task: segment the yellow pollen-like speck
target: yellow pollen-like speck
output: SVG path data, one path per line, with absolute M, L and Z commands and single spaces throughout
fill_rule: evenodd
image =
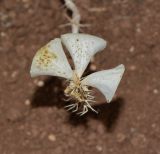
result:
M 54 60 L 58 57 L 57 56 L 55 53 L 48 51 L 50 50 L 46 47 L 42 47 L 37 53 L 36 58 L 36 63 L 37 67 L 40 67 L 42 69 L 47 69 L 49 66 L 53 61 Z

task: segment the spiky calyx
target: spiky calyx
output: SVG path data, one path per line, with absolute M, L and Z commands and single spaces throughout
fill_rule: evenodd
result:
M 96 101 L 94 101 L 94 96 L 91 95 L 92 91 L 88 89 L 88 86 L 84 85 L 82 85 L 80 78 L 75 74 L 77 73 L 74 73 L 73 78 L 74 79 L 70 81 L 68 86 L 67 87 L 64 92 L 67 97 L 69 97 L 69 100 L 73 100 L 76 102 L 73 104 L 71 104 L 65 107 L 69 110 L 72 110 L 72 112 L 77 112 L 81 106 L 82 110 L 82 111 L 77 114 L 83 115 L 88 112 L 88 109 L 90 109 L 95 112 L 97 113 L 97 111 L 93 109 L 91 105 L 91 104 Z

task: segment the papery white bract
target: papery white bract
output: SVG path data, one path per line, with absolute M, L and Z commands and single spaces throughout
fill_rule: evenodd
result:
M 76 103 L 66 106 L 68 110 L 72 110 L 72 112 L 78 111 L 80 106 L 82 108 L 82 112 L 80 112 L 80 115 L 83 115 L 88 112 L 88 109 L 90 109 L 95 112 L 97 112 L 92 108 L 92 104 L 94 101 L 94 96 L 92 96 L 91 91 L 88 87 L 89 85 L 98 89 L 103 93 L 109 103 L 111 101 L 121 79 L 124 72 L 124 65 L 119 65 L 118 67 L 108 70 L 100 71 L 87 76 L 82 81 L 81 77 L 83 73 L 90 61 L 93 55 L 102 50 L 106 47 L 106 41 L 98 37 L 86 34 L 75 34 L 72 33 L 68 34 L 61 35 L 61 39 L 58 38 L 51 41 L 46 45 L 39 50 L 38 51 L 33 59 L 30 72 L 32 77 L 40 75 L 46 75 L 57 76 L 62 77 L 68 79 L 69 83 L 64 92 L 66 96 L 76 101 L 74 102 Z M 69 52 L 74 62 L 75 68 L 74 72 L 71 68 L 70 64 L 69 64 L 63 49 L 62 46 L 61 41 Z
M 94 87 L 101 91 L 104 95 L 108 103 L 112 100 L 113 97 L 118 86 L 123 74 L 125 69 L 123 64 L 120 65 L 112 69 L 106 70 L 101 71 L 93 73 L 89 75 L 82 80 L 82 84 L 85 85 Z
M 69 79 L 73 78 L 72 77 L 73 72 L 67 59 L 63 49 L 62 46 L 61 41 L 59 38 L 55 38 L 57 39 L 52 40 L 46 45 L 40 49 L 38 51 L 33 59 L 32 65 L 31 66 L 31 70 L 30 72 L 32 77 L 38 76 L 41 75 L 46 75 L 57 76 Z
M 81 77 L 83 73 L 90 61 L 93 56 L 93 55 L 102 50 L 106 47 L 106 41 L 98 37 L 92 35 L 84 34 L 75 34 L 71 33 L 69 34 L 65 34 L 61 36 L 62 42 L 65 46 L 69 52 L 74 62 L 75 68 L 75 70 L 78 76 Z

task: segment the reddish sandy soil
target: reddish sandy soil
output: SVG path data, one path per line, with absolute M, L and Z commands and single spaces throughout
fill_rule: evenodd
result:
M 101 94 L 96 96 L 100 103 L 95 108 L 99 111 L 99 115 L 89 112 L 86 116 L 80 117 L 71 114 L 64 109 L 65 102 L 63 100 L 64 81 L 55 77 L 39 77 L 32 79 L 29 74 L 31 62 L 36 50 L 53 38 L 58 37 L 62 34 L 70 32 L 70 27 L 59 28 L 59 26 L 68 22 L 65 16 L 66 12 L 61 1 L 57 0 L 38 0 L 34 1 L 28 0 L 0 0 L 0 154 L 160 154 L 160 69 L 160 0 L 76 0 L 77 4 L 82 16 L 82 23 L 87 23 L 92 25 L 82 29 L 83 32 L 99 36 L 108 41 L 108 47 L 102 52 L 96 55 L 95 62 L 98 70 L 106 69 L 114 67 L 121 63 L 127 67 L 124 76 L 113 101 L 108 105 Z

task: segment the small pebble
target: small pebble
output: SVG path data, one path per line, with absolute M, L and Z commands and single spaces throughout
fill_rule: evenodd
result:
M 120 133 L 118 134 L 117 135 L 117 142 L 122 143 L 126 138 L 126 136 L 124 134 Z
M 39 87 L 43 87 L 44 85 L 44 81 L 40 80 L 34 80 L 34 83 Z
M 129 50 L 130 53 L 133 53 L 135 49 L 134 45 L 133 47 L 132 45 Z
M 156 128 L 156 124 L 154 122 L 151 126 L 152 128 Z
M 153 92 L 154 94 L 158 94 L 159 90 L 158 92 L 158 89 L 154 89 Z
M 136 66 L 134 65 L 132 65 L 128 68 L 132 71 L 135 71 L 136 70 Z
M 17 70 L 13 72 L 12 71 L 11 77 L 14 78 L 18 75 L 18 71 Z
M 38 81 L 37 86 L 39 87 L 43 87 L 44 85 L 44 81 Z
M 25 133 L 29 136 L 31 136 L 31 132 L 29 131 L 28 131 Z
M 49 140 L 53 142 L 56 141 L 56 138 L 54 134 L 50 134 L 48 137 Z
M 139 28 L 138 28 L 135 30 L 139 33 L 141 33 L 141 29 Z
M 1 32 L 0 35 L 1 37 L 5 37 L 6 35 L 6 33 L 5 32 Z
M 91 64 L 90 67 L 91 72 L 92 71 L 96 71 L 97 68 L 95 64 Z
M 28 99 L 26 100 L 25 101 L 25 105 L 28 106 L 31 104 L 31 103 L 29 99 Z
M 97 151 L 101 152 L 103 150 L 102 146 L 98 145 L 96 147 Z

